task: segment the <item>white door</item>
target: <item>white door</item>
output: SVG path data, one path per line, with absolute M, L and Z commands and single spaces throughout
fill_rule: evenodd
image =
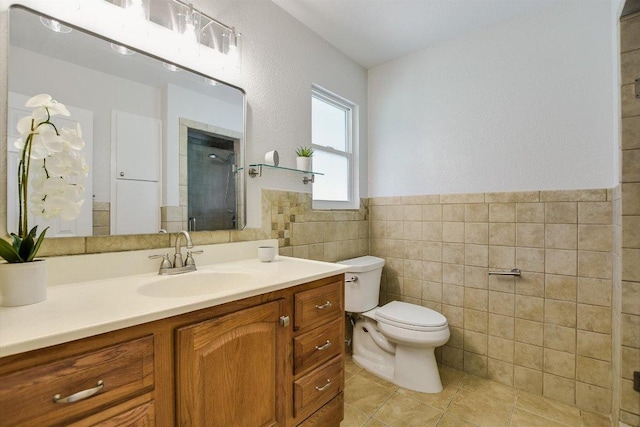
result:
M 18 232 L 18 197 L 17 170 L 19 162 L 19 150 L 13 145 L 15 140 L 19 137 L 16 127 L 18 121 L 31 113 L 31 109 L 24 106 L 30 96 L 9 92 L 8 103 L 9 109 L 7 134 L 8 132 L 7 149 L 8 153 L 7 172 L 7 222 L 8 232 Z M 92 235 L 93 188 L 92 184 L 93 174 L 90 166 L 89 174 L 84 181 L 84 202 L 79 217 L 72 221 L 63 221 L 58 218 L 51 221 L 46 221 L 40 217 L 29 214 L 29 228 L 38 225 L 38 230 L 41 231 L 48 226 L 47 237 L 61 237 L 88 236 Z M 62 127 L 75 129 L 78 122 L 81 127 L 85 146 L 82 152 L 88 165 L 92 166 L 93 142 L 93 112 L 65 104 L 71 114 L 69 117 L 57 116 L 52 120 L 58 129 Z

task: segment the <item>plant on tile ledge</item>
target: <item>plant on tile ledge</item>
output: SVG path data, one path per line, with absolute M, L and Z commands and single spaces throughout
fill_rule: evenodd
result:
M 28 264 L 45 264 L 35 259 L 48 227 L 38 235 L 37 225 L 29 229 L 29 213 L 48 221 L 59 217 L 63 220 L 72 220 L 78 217 L 84 201 L 82 181 L 88 172 L 88 167 L 81 153 L 84 144 L 79 124 L 75 129 L 57 128 L 51 118 L 56 115 L 69 116 L 69 112 L 65 106 L 52 99 L 51 95 L 41 94 L 29 99 L 25 105 L 32 109 L 32 114 L 17 121 L 17 129 L 21 136 L 13 145 L 20 150 L 17 175 L 18 187 L 18 233 L 11 233 L 12 244 L 0 238 L 0 256 L 9 264 L 0 264 L 0 294 L 3 298 L 0 305 L 23 305 L 7 303 L 13 297 L 12 290 L 7 289 L 10 281 L 31 281 L 22 273 L 17 273 L 18 269 L 10 269 L 9 265 L 23 264 L 26 271 Z M 26 282 L 16 286 L 27 286 Z M 2 276 L 8 274 L 13 276 Z

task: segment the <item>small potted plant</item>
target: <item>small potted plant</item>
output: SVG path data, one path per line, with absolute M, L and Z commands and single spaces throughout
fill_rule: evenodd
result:
M 314 151 L 311 147 L 307 147 L 301 146 L 296 149 L 297 158 L 296 161 L 296 168 L 299 170 L 308 171 L 312 171 L 311 159 L 313 155 Z
M 65 106 L 52 99 L 50 95 L 42 94 L 33 97 L 27 101 L 26 106 L 33 109 L 31 114 L 17 121 L 17 129 L 21 135 L 13 145 L 20 150 L 17 178 L 18 182 L 18 207 L 19 217 L 17 234 L 11 233 L 12 242 L 10 243 L 0 237 L 0 257 L 6 261 L 0 263 L 0 306 L 16 306 L 36 303 L 46 299 L 46 261 L 35 258 L 44 238 L 48 227 L 37 234 L 37 225 L 29 224 L 29 213 L 41 217 L 46 221 L 59 217 L 64 220 L 72 220 L 78 217 L 83 203 L 83 192 L 82 179 L 88 174 L 88 167 L 80 151 L 85 146 L 79 125 L 74 129 L 59 128 L 51 121 L 54 115 L 70 116 L 69 112 Z

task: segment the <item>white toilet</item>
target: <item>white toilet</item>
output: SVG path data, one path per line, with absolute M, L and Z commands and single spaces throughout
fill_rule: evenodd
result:
M 353 360 L 360 366 L 375 375 L 407 389 L 429 393 L 438 393 L 443 390 L 434 353 L 434 349 L 445 344 L 450 336 L 447 320 L 443 315 L 431 309 L 413 304 L 395 301 L 378 308 L 381 275 L 385 260 L 372 256 L 366 256 L 338 262 L 350 266 L 349 272 L 345 273 L 345 311 L 357 315 L 352 339 Z

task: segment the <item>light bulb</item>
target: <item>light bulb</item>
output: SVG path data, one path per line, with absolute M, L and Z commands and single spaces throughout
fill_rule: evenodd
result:
M 123 46 L 113 43 L 109 44 L 113 50 L 119 54 L 126 56 L 129 56 L 134 54 L 135 52 Z
M 71 28 L 62 24 L 58 21 L 53 19 L 48 19 L 40 16 L 40 20 L 43 25 L 53 31 L 59 33 L 69 33 L 73 30 Z

